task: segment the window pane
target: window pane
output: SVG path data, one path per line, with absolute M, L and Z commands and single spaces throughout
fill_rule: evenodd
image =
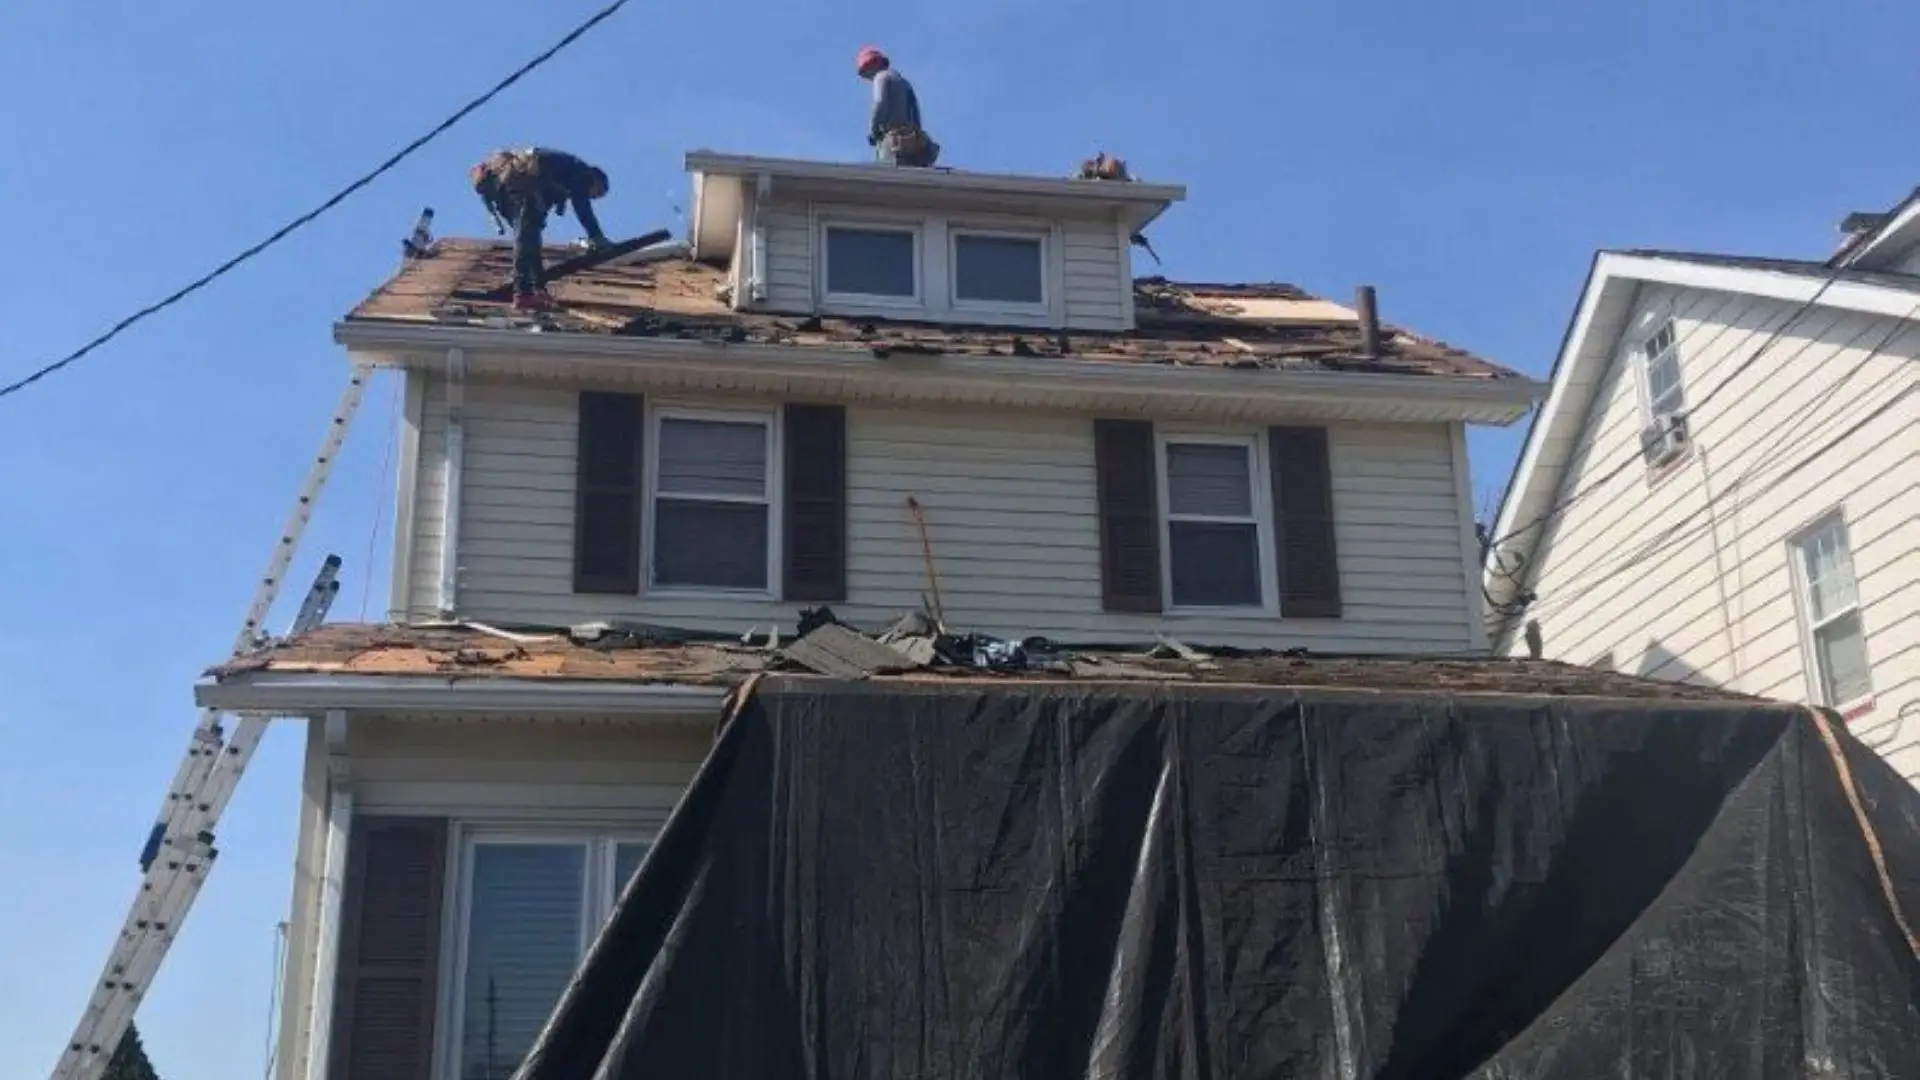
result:
M 658 489 L 661 493 L 764 497 L 766 493 L 767 429 L 763 424 L 669 418 L 661 420 L 658 443 L 659 464 Z
M 829 293 L 902 297 L 916 296 L 913 234 L 908 232 L 837 228 L 829 228 L 826 232 L 828 289 Z
M 1014 238 L 960 235 L 955 237 L 955 294 L 958 299 L 1036 304 L 1043 302 L 1041 243 L 1036 240 Z
M 1802 542 L 1807 582 L 1810 616 L 1815 621 L 1821 621 L 1856 604 L 1857 590 L 1844 529 L 1836 523 L 1822 528 Z
M 1827 624 L 1815 632 L 1816 650 L 1826 703 L 1831 706 L 1840 706 L 1868 696 L 1872 691 L 1871 677 L 1860 615 L 1856 610 Z
M 637 870 L 648 852 L 650 844 L 636 843 L 620 843 L 615 846 L 614 895 L 617 900 Z
M 586 854 L 584 846 L 571 844 L 480 844 L 474 850 L 460 1048 L 461 1080 L 504 1080 L 518 1067 L 570 979 L 581 954 Z
M 1180 444 L 1169 443 L 1166 450 L 1169 499 L 1169 512 L 1176 515 L 1247 517 L 1252 515 L 1250 456 L 1246 447 L 1234 445 Z
M 700 586 L 719 588 L 766 589 L 769 542 L 768 508 L 765 504 L 708 502 L 665 498 L 654 501 L 654 583 L 661 585 Z
M 1261 601 L 1257 528 L 1251 524 L 1222 524 L 1174 521 L 1169 523 L 1169 550 L 1173 604 L 1177 606 L 1235 606 L 1258 605 Z

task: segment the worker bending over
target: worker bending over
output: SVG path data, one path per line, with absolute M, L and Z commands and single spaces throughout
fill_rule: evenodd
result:
M 868 137 L 868 142 L 876 148 L 878 160 L 884 163 L 916 167 L 931 167 L 937 160 L 940 147 L 923 130 L 917 97 L 909 81 L 891 66 L 889 58 L 877 48 L 869 46 L 861 49 L 856 56 L 856 66 L 859 76 L 872 82 L 874 90 Z
M 473 187 L 502 233 L 509 221 L 514 225 L 513 302 L 517 310 L 549 309 L 553 303 L 545 288 L 542 253 L 544 229 L 549 209 L 564 215 L 570 202 L 592 248 L 608 245 L 590 201 L 603 197 L 609 188 L 606 173 L 571 154 L 544 148 L 496 151 L 471 170 Z

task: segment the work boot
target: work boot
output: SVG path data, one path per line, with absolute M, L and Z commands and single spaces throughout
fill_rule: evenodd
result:
M 553 309 L 555 305 L 553 300 L 549 294 L 543 290 L 517 293 L 513 301 L 513 306 L 516 311 L 527 311 L 532 312 L 549 311 Z

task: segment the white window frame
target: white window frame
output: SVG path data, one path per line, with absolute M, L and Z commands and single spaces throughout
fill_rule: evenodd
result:
M 947 257 L 948 301 L 953 310 L 986 314 L 1010 313 L 1037 316 L 1050 315 L 1053 304 L 1052 271 L 1053 255 L 1051 230 L 992 227 L 955 222 L 948 229 Z M 958 247 L 965 238 L 1013 240 L 1035 244 L 1041 290 L 1038 302 L 962 298 L 959 293 Z
M 1787 553 L 1793 585 L 1801 649 L 1810 702 L 1844 712 L 1875 700 L 1871 654 L 1849 524 L 1841 508 L 1835 508 L 1819 515 L 1788 538 Z M 1831 701 L 1827 691 L 1828 679 L 1821 660 L 1817 640 L 1818 631 L 1849 615 L 1857 617 L 1868 670 L 1868 687 L 1864 695 L 1845 701 Z M 1823 534 L 1836 530 L 1839 534 L 1849 573 L 1853 577 L 1854 595 L 1851 605 L 1816 619 L 1813 611 L 1812 582 L 1807 563 L 1811 543 Z
M 827 216 L 818 219 L 815 231 L 818 248 L 818 294 L 826 304 L 846 308 L 884 309 L 892 311 L 919 311 L 927 306 L 928 289 L 926 255 L 928 243 L 926 221 L 921 218 L 886 217 L 862 218 Z M 913 243 L 913 292 L 911 296 L 837 292 L 830 290 L 830 232 L 835 230 L 909 234 Z
M 1273 521 L 1266 437 L 1263 432 L 1239 434 L 1155 429 L 1155 461 L 1161 558 L 1161 586 L 1167 613 L 1276 614 L 1278 593 L 1272 528 Z M 1168 465 L 1168 446 L 1184 444 L 1243 447 L 1249 455 L 1250 511 L 1255 529 L 1259 577 L 1259 600 L 1253 604 L 1215 605 L 1179 604 L 1173 590 L 1171 528 L 1173 520 L 1241 524 L 1247 519 L 1176 514 L 1171 511 Z
M 646 504 L 641 524 L 645 590 L 651 595 L 777 598 L 781 592 L 783 483 L 781 414 L 778 408 L 752 409 L 702 407 L 696 404 L 665 402 L 648 405 L 645 454 L 646 464 Z M 762 500 L 744 496 L 665 495 L 705 501 L 767 505 L 768 530 L 766 587 L 739 589 L 699 585 L 660 584 L 656 581 L 654 551 L 656 534 L 660 460 L 659 437 L 663 420 L 685 420 L 764 425 L 766 435 L 767 466 Z
M 1638 377 L 1642 414 L 1647 425 L 1652 426 L 1668 416 L 1685 420 L 1687 395 L 1685 379 L 1681 367 L 1680 338 L 1677 320 L 1670 309 L 1663 307 L 1648 314 L 1642 321 L 1642 328 L 1632 341 L 1631 352 Z M 1678 408 L 1663 409 L 1653 395 L 1653 365 L 1657 356 L 1671 357 L 1674 375 L 1672 395 L 1678 397 Z M 1647 348 L 1664 330 L 1671 335 L 1671 344 L 1659 354 L 1650 353 Z
M 573 844 L 588 849 L 583 864 L 583 909 L 577 951 L 581 959 L 608 917 L 624 883 L 613 881 L 618 844 L 646 844 L 650 848 L 658 842 L 658 831 L 626 822 L 540 824 L 481 821 L 451 823 L 449 842 L 450 889 L 443 905 L 443 924 L 440 943 L 442 960 L 436 980 L 437 1033 L 434 1041 L 432 1075 L 445 1080 L 460 1080 L 460 1059 L 465 1020 L 465 984 L 470 937 L 475 849 L 481 845 L 535 844 L 548 845 Z

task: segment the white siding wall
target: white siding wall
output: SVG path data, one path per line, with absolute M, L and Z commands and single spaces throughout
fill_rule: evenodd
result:
M 904 504 L 910 493 L 925 507 L 948 620 L 956 626 L 1001 635 L 1044 634 L 1068 641 L 1149 641 L 1156 628 L 1200 642 L 1360 651 L 1458 651 L 1474 643 L 1449 428 L 1441 425 L 1351 425 L 1332 428 L 1331 443 L 1345 617 L 1337 621 L 1283 621 L 1256 615 L 1123 616 L 1101 611 L 1092 421 L 1085 417 L 914 412 L 854 406 L 848 413 L 849 597 L 834 610 L 859 625 L 880 625 L 919 605 L 925 585 L 920 545 Z M 721 632 L 793 625 L 798 605 L 746 598 L 612 597 L 571 592 L 576 395 L 567 390 L 495 383 L 469 385 L 460 543 L 460 615 L 479 620 L 564 625 L 615 616 Z M 446 415 L 444 386 L 428 386 L 422 431 L 410 617 L 431 616 L 438 579 Z
M 1118 227 L 1112 220 L 1027 218 L 1033 227 L 1043 230 L 1059 225 L 1062 269 L 1055 285 L 1062 290 L 1064 323 L 1068 329 L 1118 331 L 1131 327 L 1127 293 L 1131 279 L 1131 251 L 1121 243 Z M 814 276 L 817 263 L 814 213 L 859 220 L 861 208 L 772 201 L 759 208 L 758 215 L 766 236 L 765 309 L 788 312 L 816 311 Z M 928 258 L 945 258 L 944 252 L 928 252 Z
M 1559 516 L 1534 557 L 1536 602 L 1527 614 L 1541 623 L 1547 656 L 1583 664 L 1610 654 L 1617 669 L 1662 678 L 1708 682 L 1759 695 L 1806 701 L 1809 687 L 1788 545 L 1796 534 L 1836 506 L 1845 510 L 1861 592 L 1877 705 L 1853 724 L 1864 736 L 1898 748 L 1896 768 L 1920 778 L 1920 566 L 1920 434 L 1914 398 L 1920 331 L 1910 323 L 1876 354 L 1895 322 L 1826 310 L 1812 311 L 1732 383 L 1721 387 L 1793 310 L 1789 305 L 1730 294 L 1671 289 L 1644 290 L 1634 315 L 1665 304 L 1674 310 L 1688 406 L 1714 396 L 1690 421 L 1693 454 L 1653 480 L 1638 459 L 1640 373 L 1619 359 L 1599 392 L 1560 498 L 1601 484 Z M 1509 652 L 1525 651 L 1515 634 Z M 1893 730 L 1905 709 L 1905 731 Z

